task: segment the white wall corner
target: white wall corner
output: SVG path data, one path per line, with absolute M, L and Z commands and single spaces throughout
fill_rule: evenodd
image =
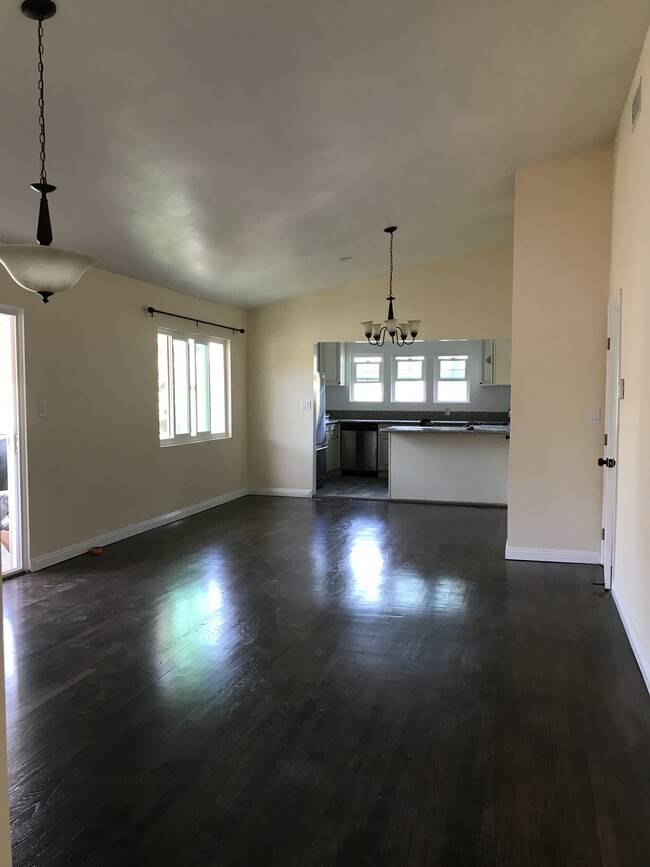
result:
M 94 547 L 102 547 L 196 514 L 216 507 L 248 495 L 248 488 L 243 488 L 172 512 L 95 537 L 38 557 L 32 558 L 29 565 L 29 571 L 34 572 L 73 558 L 88 552 Z
M 281 488 L 269 487 L 253 487 L 248 489 L 248 494 L 256 496 L 267 496 L 290 497 L 310 498 L 312 495 L 312 489 L 306 489 Z
M 601 561 L 601 551 L 570 550 L 539 548 L 531 548 L 513 547 L 506 543 L 505 554 L 505 560 L 514 560 L 540 562 L 588 564 L 599 565 Z
M 632 620 L 629 615 L 625 606 L 615 588 L 612 589 L 612 596 L 632 649 L 647 689 L 650 694 L 650 660 L 645 652 L 637 631 Z

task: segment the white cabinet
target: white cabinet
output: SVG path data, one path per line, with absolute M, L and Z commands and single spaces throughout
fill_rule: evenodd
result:
M 345 344 L 337 343 L 318 343 L 319 357 L 319 371 L 325 374 L 325 385 L 345 385 Z
M 326 469 L 328 473 L 334 473 L 340 470 L 340 425 L 331 423 L 327 425 L 326 442 L 327 442 Z
M 492 339 L 483 341 L 483 354 L 482 385 L 511 385 L 511 339 Z

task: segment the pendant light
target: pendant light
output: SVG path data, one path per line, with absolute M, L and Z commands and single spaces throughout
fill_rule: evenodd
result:
M 365 321 L 361 323 L 364 330 L 365 337 L 371 345 L 384 346 L 386 335 L 390 336 L 392 343 L 401 346 L 413 344 L 418 333 L 421 320 L 408 320 L 408 323 L 399 323 L 394 315 L 393 302 L 396 298 L 393 294 L 393 239 L 397 226 L 391 226 L 384 229 L 385 232 L 390 234 L 390 270 L 389 293 L 386 300 L 389 302 L 387 319 L 382 323 L 376 323 L 371 320 Z
M 86 254 L 50 246 L 53 239 L 47 195 L 57 189 L 47 181 L 44 100 L 43 21 L 53 17 L 56 12 L 56 4 L 50 0 L 25 0 L 20 8 L 25 16 L 38 22 L 39 123 L 40 161 L 40 180 L 30 186 L 41 195 L 36 238 L 38 244 L 18 244 L 0 245 L 0 260 L 16 283 L 26 289 L 40 295 L 45 304 L 54 293 L 65 291 L 73 286 L 93 263 L 97 260 Z

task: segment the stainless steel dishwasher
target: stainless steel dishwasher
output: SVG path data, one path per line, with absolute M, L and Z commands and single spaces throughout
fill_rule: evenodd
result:
M 377 423 L 351 423 L 341 422 L 341 474 L 356 475 L 377 475 L 378 471 L 377 457 L 378 449 Z

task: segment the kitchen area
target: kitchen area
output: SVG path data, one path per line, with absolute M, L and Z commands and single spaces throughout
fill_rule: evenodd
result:
M 374 348 L 364 343 L 317 343 L 315 356 L 316 480 L 314 496 L 503 506 L 507 504 L 508 445 L 510 432 L 510 339 L 485 339 L 448 341 L 417 341 L 409 346 L 386 345 Z

